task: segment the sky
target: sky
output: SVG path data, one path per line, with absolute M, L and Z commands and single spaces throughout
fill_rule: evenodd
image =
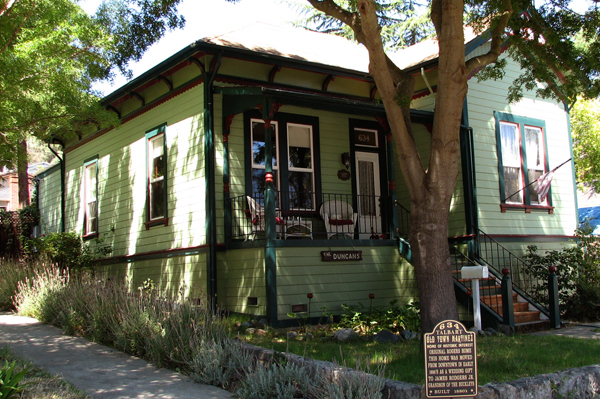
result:
M 208 36 L 226 32 L 232 28 L 255 21 L 259 21 L 282 25 L 288 24 L 300 18 L 297 9 L 293 9 L 286 3 L 279 0 L 240 0 L 236 5 L 222 0 L 183 0 L 179 7 L 179 11 L 186 19 L 185 29 L 167 32 L 164 37 L 147 51 L 139 62 L 129 65 L 135 78 L 198 39 Z M 114 84 L 102 83 L 94 85 L 94 89 L 101 91 L 105 96 L 128 82 L 124 77 L 120 76 L 115 79 Z M 80 4 L 86 12 L 93 14 L 101 0 L 81 0 Z

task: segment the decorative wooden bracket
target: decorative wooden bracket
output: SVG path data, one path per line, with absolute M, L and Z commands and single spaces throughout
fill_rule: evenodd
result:
M 199 60 L 195 57 L 191 56 L 193 57 L 190 57 L 186 60 L 191 63 L 189 64 L 194 64 L 198 66 L 200 68 L 201 72 L 201 73 L 205 73 L 206 69 L 204 64 Z
M 269 82 L 272 83 L 274 82 L 275 75 L 280 71 L 281 71 L 281 66 L 277 65 L 274 65 L 269 74 Z
M 375 85 L 371 88 L 370 93 L 370 99 L 373 100 L 375 99 L 375 95 L 377 91 L 377 86 Z
M 145 106 L 145 99 L 138 93 L 134 91 L 133 91 L 129 93 L 130 96 L 138 99 L 142 104 L 142 106 Z
M 172 91 L 173 89 L 173 84 L 169 79 L 162 75 L 157 76 L 157 78 L 158 81 L 162 81 L 168 85 L 169 91 Z
M 322 89 L 323 91 L 327 91 L 329 85 L 334 79 L 335 81 L 335 75 L 331 75 L 333 74 L 329 75 L 328 75 L 326 79 L 324 81 L 322 85 Z
M 235 116 L 235 114 L 233 114 L 225 117 L 224 124 L 225 125 L 224 128 L 225 135 L 229 135 L 231 125 Z
M 107 105 L 106 108 L 108 110 L 112 111 L 116 113 L 119 119 L 121 119 L 121 114 L 118 109 L 111 105 Z
M 388 122 L 387 118 L 383 117 L 376 117 L 377 122 L 380 124 L 385 132 L 389 132 L 390 131 Z

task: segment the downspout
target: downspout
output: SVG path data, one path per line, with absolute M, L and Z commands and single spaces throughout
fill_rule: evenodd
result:
M 60 232 L 63 233 L 65 232 L 65 171 L 65 164 L 63 159 L 59 155 L 51 146 L 51 142 L 48 142 L 47 146 L 52 153 L 59 159 L 61 184 L 60 186 L 61 198 L 61 213 Z M 64 148 L 64 143 L 57 139 L 52 139 L 59 144 Z
M 207 70 L 204 75 L 204 138 L 206 179 L 205 181 L 207 197 L 206 220 L 206 230 L 207 242 L 209 249 L 209 255 L 207 271 L 207 289 L 209 305 L 212 312 L 216 314 L 217 306 L 217 265 L 216 246 L 217 242 L 216 225 L 216 199 L 215 190 L 216 186 L 215 165 L 214 126 L 214 103 L 213 84 L 218 70 L 221 64 L 221 54 L 219 53 L 213 57 L 211 71 Z

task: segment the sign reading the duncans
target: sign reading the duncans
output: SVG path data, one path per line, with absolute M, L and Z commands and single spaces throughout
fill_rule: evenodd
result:
M 357 261 L 362 260 L 362 251 L 322 251 L 321 253 L 322 257 L 322 261 Z
M 465 326 L 456 321 L 447 320 L 438 324 L 431 333 L 425 334 L 425 359 L 426 381 L 426 398 L 455 398 L 476 396 L 478 388 L 477 377 L 476 334 L 465 330 Z

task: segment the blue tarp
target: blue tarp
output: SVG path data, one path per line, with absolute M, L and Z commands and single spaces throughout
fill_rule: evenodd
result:
M 579 208 L 579 223 L 583 223 L 587 220 L 591 226 L 595 228 L 592 234 L 600 235 L 600 205 L 599 207 L 595 207 Z

